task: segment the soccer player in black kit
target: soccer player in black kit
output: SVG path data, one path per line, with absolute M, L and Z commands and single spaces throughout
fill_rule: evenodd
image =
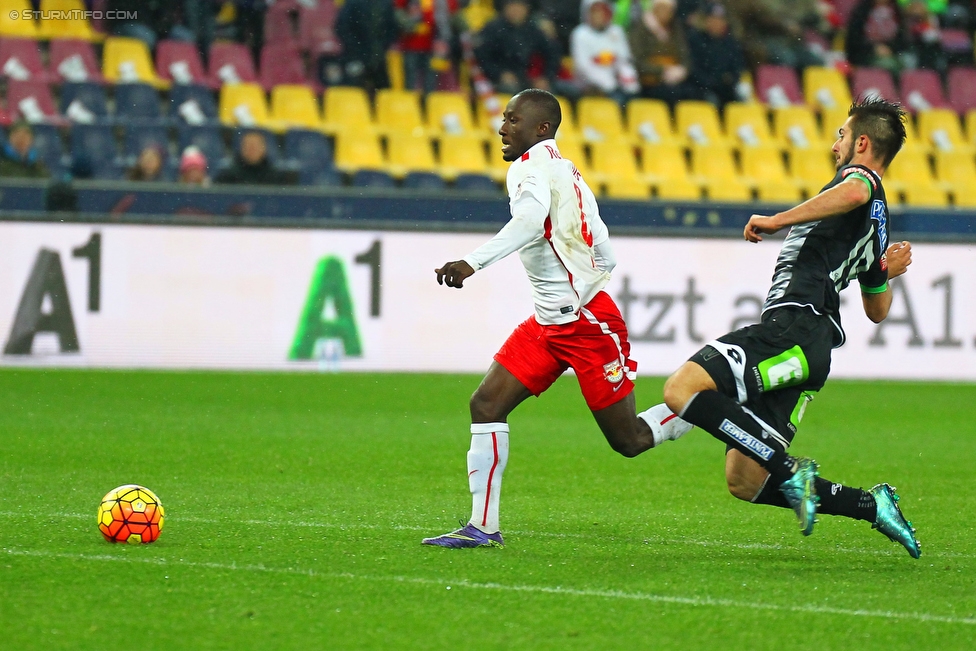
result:
M 696 425 L 727 444 L 726 477 L 730 492 L 741 499 L 795 510 L 804 536 L 812 533 L 816 512 L 864 520 L 893 540 L 903 545 L 914 559 L 921 555 L 913 528 L 900 511 L 894 489 L 884 482 L 867 491 L 831 482 L 818 476 L 818 465 L 811 459 L 793 457 L 786 452 L 807 404 L 827 380 L 832 351 L 846 340 L 839 313 L 839 294 L 854 278 L 859 282 L 864 313 L 876 324 L 886 318 L 892 301 L 888 281 L 904 272 L 912 259 L 908 242 L 888 245 L 888 212 L 881 176 L 905 141 L 904 110 L 879 98 L 854 103 L 832 149 L 838 172 L 821 193 L 796 207 L 773 216 L 753 215 L 743 232 L 746 240 L 760 243 L 762 235 L 791 227 L 778 257 L 760 323 L 734 331 L 707 344 L 669 378 L 664 389 L 665 404 L 675 413 L 675 439 Z

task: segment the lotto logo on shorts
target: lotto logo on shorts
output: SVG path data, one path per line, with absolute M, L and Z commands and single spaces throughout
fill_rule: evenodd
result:
M 615 360 L 615 361 L 604 365 L 603 367 L 605 378 L 608 382 L 615 384 L 621 382 L 624 377 L 624 370 L 619 360 Z
M 773 448 L 763 443 L 740 428 L 727 419 L 724 419 L 719 428 L 723 432 L 730 436 L 751 451 L 763 459 L 768 460 L 771 458 L 774 452 Z

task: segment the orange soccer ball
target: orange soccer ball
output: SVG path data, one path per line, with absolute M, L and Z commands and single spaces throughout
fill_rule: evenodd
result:
M 122 485 L 106 494 L 98 509 L 98 527 L 103 536 L 110 542 L 120 542 L 133 544 L 154 542 L 159 536 L 164 524 L 164 510 L 159 498 L 150 490 L 137 484 Z

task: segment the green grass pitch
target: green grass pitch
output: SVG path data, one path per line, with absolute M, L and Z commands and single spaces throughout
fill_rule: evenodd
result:
M 924 555 L 917 561 L 864 523 L 824 516 L 811 537 L 802 538 L 792 512 L 738 502 L 724 490 L 722 445 L 700 431 L 629 461 L 611 452 L 586 409 L 573 378 L 563 378 L 547 394 L 520 407 L 511 418 L 511 452 L 501 497 L 505 549 L 445 550 L 420 546 L 421 537 L 449 531 L 471 512 L 464 467 L 468 435 L 467 399 L 480 379 L 474 376 L 423 375 L 166 373 L 0 370 L 0 648 L 19 649 L 738 649 L 976 649 L 976 426 L 976 385 L 831 381 L 810 407 L 793 450 L 816 458 L 828 479 L 864 486 L 887 480 L 899 488 L 904 510 L 918 527 Z M 140 546 L 106 544 L 96 529 L 95 512 L 102 494 L 123 483 L 142 483 L 158 493 L 168 513 L 159 542 Z M 642 409 L 660 400 L 661 380 L 641 379 L 636 393 Z

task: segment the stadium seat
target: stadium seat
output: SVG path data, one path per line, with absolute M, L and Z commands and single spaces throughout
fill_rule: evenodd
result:
M 692 147 L 720 146 L 728 143 L 722 130 L 717 109 L 712 103 L 691 100 L 679 102 L 676 107 L 675 114 L 678 135 L 682 138 L 686 138 Z
M 266 153 L 268 160 L 276 167 L 282 164 L 284 158 L 284 154 L 281 148 L 281 144 L 276 134 L 268 129 L 259 127 L 242 127 L 232 131 L 231 146 L 231 152 L 235 154 L 240 151 L 240 144 L 243 137 L 248 134 L 253 132 L 261 134 L 265 137 Z
M 583 146 L 582 140 L 569 138 L 557 140 L 557 144 L 560 154 L 563 159 L 571 161 L 587 182 L 592 183 L 596 186 L 596 173 L 592 166 Z M 496 141 L 489 144 L 489 148 L 492 152 L 496 152 L 500 160 L 501 157 L 501 147 L 500 142 Z M 507 173 L 507 168 L 510 163 L 505 163 Z
M 282 84 L 274 87 L 271 93 L 271 119 L 274 126 L 279 129 L 289 128 L 322 129 L 321 112 L 318 101 L 311 88 L 305 85 Z
M 116 161 L 118 154 L 117 147 L 112 127 L 105 125 L 89 125 L 79 124 L 73 126 L 70 131 L 70 147 L 72 156 L 83 155 L 90 161 L 94 179 L 117 179 L 121 171 Z
M 651 186 L 647 181 L 636 178 L 608 178 L 603 185 L 605 196 L 612 199 L 641 200 L 647 200 L 651 198 Z
M 12 121 L 22 118 L 32 123 L 44 122 L 61 125 L 64 121 L 57 111 L 50 88 L 46 83 L 34 81 L 24 81 L 8 80 L 6 97 L 7 103 L 7 113 Z
M 757 193 L 759 201 L 771 203 L 790 204 L 794 205 L 802 200 L 801 192 L 801 188 L 791 181 L 766 181 L 757 186 Z
M 744 178 L 754 187 L 761 190 L 766 185 L 788 184 L 789 180 L 781 151 L 778 147 L 767 146 L 763 147 L 745 148 L 740 150 L 741 161 Z
M 849 106 L 837 106 L 830 109 L 825 108 L 820 111 L 822 134 L 824 141 L 832 144 L 838 137 L 840 129 L 848 118 Z
M 351 184 L 355 187 L 388 188 L 396 188 L 396 181 L 391 176 L 384 172 L 377 170 L 359 170 L 352 175 Z
M 325 92 L 323 104 L 324 120 L 324 130 L 329 133 L 335 133 L 341 130 L 361 130 L 371 134 L 375 131 L 369 99 L 366 93 L 361 87 L 329 87 Z
M 955 149 L 962 149 L 972 153 L 973 149 L 964 136 L 958 115 L 953 110 L 946 108 L 921 111 L 917 114 L 917 125 L 920 139 L 930 145 L 935 150 L 947 151 Z
M 706 179 L 703 184 L 708 201 L 713 202 L 748 202 L 752 200 L 752 193 L 747 183 L 735 178 L 717 178 L 713 179 Z
M 444 190 L 446 186 L 442 178 L 437 173 L 423 172 L 410 172 L 404 178 L 402 182 L 402 187 L 412 189 L 424 191 L 430 190 L 437 191 Z
M 421 135 L 425 133 L 424 124 L 421 109 L 419 93 L 411 90 L 401 90 L 383 89 L 376 92 L 376 118 L 377 126 L 381 133 L 391 134 L 396 133 L 402 134 Z
M 273 44 L 264 46 L 261 51 L 260 70 L 260 82 L 269 93 L 274 86 L 286 84 L 291 85 L 307 85 L 318 90 L 318 84 L 309 79 L 305 69 L 305 64 L 297 47 L 293 45 L 279 45 Z
M 654 184 L 655 195 L 658 200 L 667 201 L 678 201 L 699 202 L 702 196 L 701 186 L 687 178 L 672 178 L 665 181 L 661 181 Z
M 588 96 L 580 99 L 577 104 L 578 127 L 583 139 L 589 142 L 601 142 L 627 140 L 627 133 L 624 127 L 620 106 L 615 100 L 604 97 Z
M 218 118 L 218 112 L 213 92 L 207 86 L 191 85 L 174 85 L 169 92 L 169 107 L 168 114 L 172 120 L 190 124 L 203 124 L 216 122 Z
M 211 125 L 182 125 L 177 128 L 178 153 L 182 153 L 187 146 L 194 146 L 201 150 L 207 160 L 209 170 L 211 174 L 218 169 L 228 157 L 227 151 L 219 128 Z
M 599 141 L 590 143 L 591 163 L 595 176 L 591 182 L 604 184 L 612 179 L 629 181 L 636 185 L 641 184 L 649 188 L 638 166 L 633 146 L 628 142 L 616 141 Z
M 300 47 L 310 55 L 311 60 L 316 60 L 322 56 L 336 56 L 341 53 L 342 47 L 341 43 L 335 34 L 334 27 L 338 11 L 334 0 L 318 0 L 317 4 L 313 7 L 304 2 L 299 9 L 299 37 Z
M 971 145 L 976 145 L 976 109 L 972 109 L 964 115 L 963 120 L 967 142 Z
M 63 83 L 60 92 L 60 111 L 69 121 L 88 123 L 109 121 L 110 117 L 108 111 L 106 94 L 103 85 L 91 82 L 82 82 L 78 83 Z
M 167 88 L 170 84 L 156 76 L 149 50 L 146 44 L 138 39 L 122 37 L 110 37 L 105 40 L 103 52 L 103 64 L 102 69 L 104 78 L 109 82 L 122 84 L 140 82 L 153 85 L 158 88 Z
M 0 12 L 0 37 L 16 37 L 34 39 L 39 37 L 37 25 L 33 19 L 23 19 L 24 13 L 33 10 L 30 0 L 4 0 Z
M 46 18 L 38 22 L 38 34 L 40 39 L 77 39 L 91 42 L 101 40 L 101 35 L 95 32 L 90 22 L 84 17 L 84 13 L 88 8 L 82 0 L 40 0 L 40 10 L 46 13 Z
M 971 110 L 976 109 L 976 69 L 968 67 L 954 67 L 949 70 L 947 79 L 948 99 L 951 108 L 962 116 Z
M 208 62 L 208 81 L 212 88 L 218 89 L 224 84 L 247 83 L 253 83 L 257 81 L 257 75 L 251 53 L 248 47 L 240 43 L 219 42 L 213 44 L 210 48 Z
M 937 150 L 935 154 L 935 161 L 936 179 L 942 186 L 955 194 L 960 193 L 966 193 L 967 188 L 971 188 L 976 192 L 976 163 L 972 154 L 960 150 L 944 151 Z
M 773 132 L 781 144 L 791 149 L 828 150 L 832 141 L 823 137 L 811 109 L 805 106 L 789 106 L 773 111 Z
M 917 207 L 940 208 L 948 207 L 949 204 L 947 192 L 943 189 L 935 185 L 929 185 L 910 183 L 904 187 L 905 204 L 911 206 Z
M 278 46 L 286 46 L 292 49 L 298 49 L 299 45 L 296 24 L 298 10 L 297 3 L 283 2 L 279 0 L 270 5 L 264 15 L 263 40 L 264 44 L 274 44 Z
M 170 156 L 168 132 L 166 128 L 160 127 L 128 126 L 124 129 L 122 154 L 128 165 L 134 164 L 135 160 L 144 149 L 151 146 L 159 148 L 162 153 L 164 166 L 168 166 Z
M 198 49 L 195 44 L 183 41 L 171 40 L 163 40 L 158 43 L 156 50 L 156 71 L 159 78 L 180 85 L 187 85 L 192 84 L 201 85 L 206 83 L 206 76 Z
M 289 161 L 297 165 L 300 183 L 304 185 L 316 184 L 318 179 L 322 176 L 321 172 L 334 169 L 334 155 L 331 143 L 327 137 L 319 131 L 298 129 L 290 129 L 284 133 L 284 157 Z
M 871 96 L 877 96 L 892 102 L 899 102 L 899 96 L 891 73 L 887 70 L 882 68 L 860 67 L 853 70 L 851 77 L 851 88 L 853 97 L 862 99 Z
M 396 178 L 403 178 L 408 172 L 419 171 L 432 173 L 438 171 L 438 165 L 435 159 L 433 146 L 429 138 L 424 135 L 415 135 L 411 133 L 397 132 L 389 135 L 387 139 L 388 167 L 389 172 Z
M 440 174 L 447 180 L 452 180 L 460 174 L 489 174 L 488 164 L 486 159 L 483 140 L 475 135 L 459 135 L 455 136 L 447 136 L 440 139 L 440 161 L 441 165 Z
M 773 141 L 765 106 L 757 103 L 730 102 L 724 108 L 725 131 L 728 135 L 729 140 L 739 147 L 748 148 L 770 145 Z
M 626 107 L 627 131 L 631 139 L 635 142 L 656 145 L 663 145 L 676 144 L 680 141 L 675 134 L 668 105 L 664 102 L 659 100 L 637 98 L 629 101 Z
M 335 167 L 341 171 L 351 173 L 361 169 L 381 170 L 385 169 L 386 165 L 378 137 L 374 134 L 353 130 L 336 133 L 336 150 Z
M 756 69 L 755 78 L 755 85 L 758 98 L 773 109 L 780 109 L 792 105 L 802 105 L 804 101 L 796 71 L 790 66 L 761 65 Z
M 738 180 L 739 176 L 731 149 L 727 146 L 714 146 L 705 148 L 692 148 L 691 155 L 693 179 L 703 185 L 707 182 L 723 179 L 728 180 Z
M 641 167 L 643 175 L 654 183 L 666 183 L 672 180 L 688 180 L 688 166 L 684 150 L 676 144 L 663 144 L 659 145 L 643 144 L 640 149 Z
M 33 146 L 44 163 L 52 177 L 56 177 L 62 173 L 66 163 L 66 159 L 60 129 L 55 125 L 37 124 L 32 126 L 33 134 Z
M 578 116 L 571 102 L 566 97 L 560 96 L 556 96 L 561 108 L 561 124 L 557 132 L 557 140 L 560 138 L 570 138 L 578 140 L 583 140 L 582 135 L 578 120 Z M 497 128 L 490 135 L 497 139 Z M 502 108 L 503 112 L 505 108 L 503 104 Z
M 0 78 L 24 81 L 33 81 L 47 83 L 55 81 L 44 67 L 37 41 L 25 38 L 0 38 Z
M 161 110 L 162 103 L 158 93 L 153 86 L 141 83 L 129 83 L 118 85 L 115 90 L 115 119 L 130 124 L 159 124 L 166 122 Z
M 452 187 L 456 190 L 471 192 L 489 193 L 496 194 L 499 192 L 499 186 L 489 177 L 483 174 L 469 173 L 458 175 L 455 179 Z
M 790 169 L 793 181 L 802 188 L 808 196 L 812 196 L 820 192 L 823 186 L 830 182 L 836 174 L 833 158 L 829 151 L 805 150 L 792 149 L 789 155 Z
M 466 95 L 459 92 L 433 91 L 426 96 L 426 108 L 427 126 L 429 133 L 441 136 L 457 136 L 465 134 L 482 136 L 481 132 L 475 129 L 471 108 Z
M 805 101 L 808 105 L 822 109 L 846 108 L 850 106 L 852 102 L 851 94 L 846 80 L 841 72 L 835 68 L 813 67 L 806 67 L 803 72 L 803 84 Z
M 933 70 L 916 69 L 902 71 L 900 78 L 901 97 L 906 110 L 914 113 L 931 108 L 947 108 L 949 104 L 946 100 L 939 75 Z
M 220 120 L 224 125 L 249 127 L 267 125 L 269 121 L 267 102 L 263 88 L 255 83 L 226 84 L 220 89 L 219 110 Z
M 900 151 L 886 171 L 884 182 L 886 190 L 891 194 L 904 192 L 909 186 L 936 186 L 937 184 L 930 165 L 928 154 L 917 150 Z
M 503 94 L 496 94 L 492 96 L 490 103 L 479 98 L 475 100 L 476 115 L 477 121 L 477 128 L 481 129 L 489 138 L 497 137 L 497 132 L 501 124 L 502 114 L 511 98 L 511 95 Z M 562 125 L 557 133 L 557 137 L 565 134 Z M 572 131 L 572 127 L 565 132 Z
M 52 75 L 65 82 L 85 82 L 104 83 L 99 64 L 91 43 L 78 39 L 62 40 L 52 40 L 49 45 L 49 64 Z

